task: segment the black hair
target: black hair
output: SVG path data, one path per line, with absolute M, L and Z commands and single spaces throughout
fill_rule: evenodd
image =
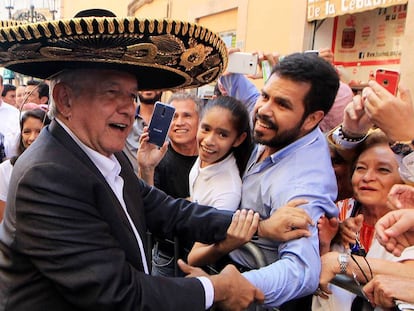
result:
M 233 152 L 239 170 L 240 176 L 242 176 L 246 167 L 253 146 L 252 141 L 250 123 L 250 117 L 248 112 L 246 108 L 242 102 L 230 96 L 220 96 L 216 98 L 208 101 L 207 104 L 203 107 L 200 119 L 201 119 L 203 115 L 213 107 L 220 107 L 227 110 L 231 111 L 233 127 L 237 130 L 237 137 L 238 137 L 245 132 L 247 135 L 245 139 L 239 146 L 231 148 L 230 152 Z
M 285 57 L 277 64 L 273 68 L 272 73 L 282 78 L 297 82 L 305 82 L 310 83 L 311 87 L 304 99 L 305 108 L 304 119 L 311 113 L 319 110 L 323 111 L 325 115 L 329 112 L 334 102 L 339 86 L 339 77 L 333 66 L 321 57 L 315 55 L 303 53 L 294 53 Z
M 28 110 L 23 113 L 21 117 L 20 124 L 20 129 L 19 142 L 17 155 L 11 158 L 10 161 L 13 166 L 14 164 L 18 158 L 25 150 L 26 149 L 23 143 L 23 141 L 21 133 L 23 131 L 23 127 L 26 121 L 30 118 L 34 118 L 39 120 L 45 125 L 49 124 L 50 120 L 47 116 L 47 112 L 41 109 L 35 109 L 31 110 Z
M 218 97 L 218 96 L 222 96 L 223 95 L 219 88 L 219 83 L 217 82 L 214 87 L 214 89 L 213 94 Z
M 29 80 L 27 83 L 27 85 L 32 85 L 37 86 L 37 89 L 39 94 L 39 98 L 45 97 L 49 98 L 49 87 L 46 83 L 34 80 Z
M 10 84 L 4 84 L 3 86 L 3 90 L 1 96 L 4 96 L 2 97 L 6 96 L 9 91 L 15 91 L 16 89 L 16 87 L 14 85 Z

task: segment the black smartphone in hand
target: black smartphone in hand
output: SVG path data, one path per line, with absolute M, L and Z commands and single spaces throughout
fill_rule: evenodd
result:
M 153 112 L 148 128 L 149 138 L 149 142 L 158 146 L 162 147 L 165 141 L 175 112 L 175 108 L 173 106 L 157 101 L 154 106 Z

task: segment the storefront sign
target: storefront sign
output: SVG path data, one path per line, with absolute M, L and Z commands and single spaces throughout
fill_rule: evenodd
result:
M 3 73 L 3 77 L 5 80 L 8 79 L 10 80 L 15 78 L 15 76 L 14 72 L 6 68 L 4 68 Z
M 351 14 L 371 10 L 378 8 L 385 8 L 391 6 L 408 3 L 408 0 L 308 0 L 307 11 L 307 20 L 310 21 L 324 19 L 329 17 L 333 17 L 347 14 Z
M 402 38 L 404 34 L 407 11 L 407 5 L 399 5 L 386 8 L 381 8 L 357 14 L 341 16 L 335 18 L 333 36 L 333 44 L 332 48 L 335 56 L 335 64 L 344 66 L 373 65 L 400 64 Z

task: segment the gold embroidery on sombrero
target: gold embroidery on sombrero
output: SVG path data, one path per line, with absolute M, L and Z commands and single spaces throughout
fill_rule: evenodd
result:
M 158 49 L 157 48 L 154 44 L 148 43 L 141 43 L 139 44 L 135 44 L 127 47 L 127 52 L 124 56 L 125 61 L 126 60 L 138 60 L 142 62 L 146 62 L 151 63 L 155 58 L 157 54 Z
M 118 22 L 118 29 L 119 33 L 124 33 L 125 31 L 124 23 L 120 22 L 119 24 Z
M 79 35 L 81 35 L 83 32 L 82 28 L 80 23 L 76 23 L 75 26 L 75 33 Z M 86 22 L 88 26 L 88 22 L 89 20 L 86 21 Z M 91 22 L 90 24 L 92 24 Z
M 54 34 L 55 32 L 56 37 L 61 37 L 62 35 L 62 31 L 61 33 L 60 27 L 59 27 L 57 22 L 52 22 L 51 25 L 53 29 Z
M 188 24 L 186 23 L 182 24 L 179 24 L 178 27 L 175 27 L 175 33 L 177 36 L 180 32 L 180 29 L 183 36 L 185 36 L 188 30 Z
M 152 20 L 150 20 L 148 27 L 149 33 L 153 33 L 154 32 L 155 24 L 154 26 L 154 21 Z
M 204 28 L 202 28 L 200 35 L 199 39 L 200 38 L 202 41 L 204 38 L 206 33 L 206 29 Z
M 139 23 L 139 31 L 140 33 L 144 33 L 145 27 L 145 23 L 141 22 L 143 23 Z M 133 23 L 131 23 L 131 27 L 130 32 L 134 32 L 134 28 L 133 25 L 134 27 Z
M 180 54 L 185 50 L 185 46 L 184 42 L 177 37 L 173 35 L 169 34 L 164 34 L 166 35 L 152 36 L 149 37 L 151 41 L 152 42 L 157 46 L 160 52 L 164 55 L 176 55 Z
M 169 33 L 173 32 L 172 31 L 172 27 L 173 25 L 171 21 L 170 20 L 167 24 L 166 28 L 166 32 Z
M 185 67 L 187 71 L 192 69 L 195 66 L 197 66 L 201 64 L 204 60 L 206 56 L 207 49 L 204 45 L 198 44 L 195 47 L 188 49 L 181 55 L 181 59 L 180 64 L 181 65 Z M 209 52 L 212 50 L 208 51 Z
M 211 80 L 212 75 L 213 76 L 217 76 L 219 73 L 218 71 L 220 70 L 219 67 L 214 67 L 201 74 L 197 76 L 196 75 L 196 80 L 202 83 L 206 83 Z
M 66 34 L 71 35 L 72 35 L 72 30 L 69 24 L 64 24 L 64 30 Z
M 23 40 L 23 38 L 18 31 L 14 32 L 13 33 L 17 41 L 19 41 Z
M 192 37 L 194 33 L 194 27 L 195 29 L 194 25 L 190 25 L 190 27 L 188 31 L 189 36 L 191 36 Z M 185 33 L 182 34 L 185 35 Z
M 92 20 L 87 20 L 85 21 L 87 26 L 86 29 L 89 34 L 93 34 L 94 33 L 94 29 L 93 25 Z M 98 31 L 101 35 L 103 29 L 100 26 L 99 28 L 99 23 L 98 26 Z M 76 33 L 80 34 L 79 32 Z
M 0 65 L 31 75 L 34 74 L 44 78 L 65 68 L 66 64 L 70 64 L 71 68 L 80 68 L 85 64 L 118 64 L 126 66 L 136 74 L 141 87 L 149 88 L 153 87 L 157 88 L 157 75 L 162 71 L 170 71 L 169 81 L 164 88 L 192 87 L 211 82 L 216 79 L 227 63 L 227 51 L 221 39 L 214 33 L 199 25 L 172 20 L 142 20 L 134 17 L 122 18 L 110 18 L 88 17 L 29 24 L 0 28 L 0 43 L 7 43 L 0 46 Z M 157 68 L 158 73 L 152 77 L 150 83 L 145 73 L 149 68 Z M 136 67 L 142 66 L 148 69 L 142 71 L 132 70 Z
M 161 34 L 163 31 L 164 27 L 162 26 L 164 26 L 162 22 L 160 23 L 158 23 L 157 32 L 159 34 Z
M 39 28 L 40 26 L 43 32 L 46 37 L 46 38 L 50 38 L 52 35 L 52 34 L 47 26 L 48 25 L 42 24 L 41 25 L 40 23 Z

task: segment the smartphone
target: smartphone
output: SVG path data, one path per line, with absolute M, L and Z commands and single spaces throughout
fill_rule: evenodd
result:
M 386 69 L 377 69 L 376 72 L 375 76 L 375 80 L 392 94 L 395 95 L 397 94 L 398 84 L 400 75 L 398 71 L 394 70 Z
M 317 50 L 307 50 L 303 52 L 306 54 L 311 54 L 317 56 L 319 56 L 319 51 Z
M 161 102 L 157 101 L 154 106 L 153 113 L 148 127 L 149 137 L 149 142 L 158 146 L 162 147 L 166 139 L 175 111 L 174 107 Z
M 227 71 L 233 73 L 248 74 L 252 75 L 256 74 L 258 62 L 258 56 L 259 55 L 255 54 L 240 52 L 237 52 L 229 54 L 228 59 L 228 64 Z

